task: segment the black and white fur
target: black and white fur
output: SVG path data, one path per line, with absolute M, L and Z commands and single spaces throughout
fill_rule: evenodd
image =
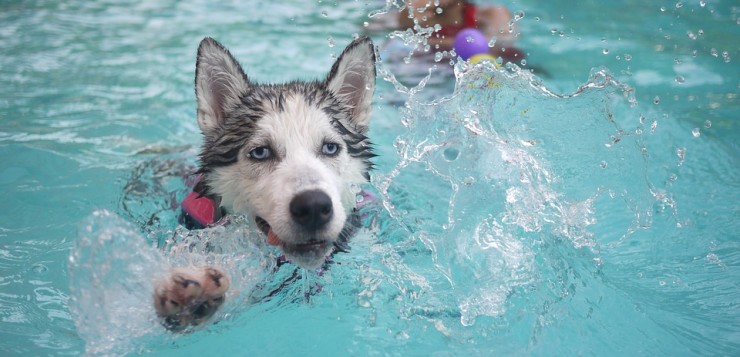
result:
M 225 47 L 211 38 L 203 39 L 198 49 L 195 84 L 198 124 L 205 139 L 200 156 L 202 177 L 201 194 L 213 197 L 227 214 L 245 214 L 252 217 L 267 237 L 279 238 L 279 245 L 286 257 L 299 266 L 310 269 L 321 266 L 336 244 L 346 238 L 354 223 L 352 218 L 360 183 L 368 182 L 373 154 L 367 136 L 375 78 L 375 54 L 372 42 L 364 37 L 352 41 L 341 54 L 324 80 L 278 84 L 257 84 L 249 79 L 239 64 Z M 228 277 L 217 269 L 209 267 L 199 271 L 174 271 L 171 279 L 155 287 L 155 306 L 159 315 L 165 318 L 169 327 L 176 329 L 210 316 L 221 303 L 229 284 Z M 209 316 L 196 316 L 203 311 Z

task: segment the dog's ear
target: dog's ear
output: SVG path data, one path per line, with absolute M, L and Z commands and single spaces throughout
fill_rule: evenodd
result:
M 229 107 L 236 105 L 247 90 L 249 85 L 247 77 L 239 64 L 225 47 L 211 37 L 206 37 L 201 42 L 198 49 L 196 68 L 195 87 L 197 102 L 197 116 L 200 129 L 205 133 L 209 132 L 223 123 L 225 112 Z
M 375 54 L 372 41 L 366 37 L 360 37 L 349 44 L 333 65 L 326 79 L 327 87 L 336 96 L 341 100 L 350 105 L 353 109 L 352 121 L 360 128 L 367 128 L 371 112 L 371 103 L 375 85 L 376 72 L 375 67 Z

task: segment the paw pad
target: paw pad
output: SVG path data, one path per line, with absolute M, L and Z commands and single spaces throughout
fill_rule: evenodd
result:
M 154 293 L 154 303 L 157 314 L 162 320 L 163 325 L 171 331 L 180 331 L 191 325 L 195 326 L 200 324 L 212 316 L 225 301 L 225 294 L 230 285 L 228 277 L 219 270 L 211 267 L 203 268 L 180 268 L 173 270 L 169 279 L 156 285 Z

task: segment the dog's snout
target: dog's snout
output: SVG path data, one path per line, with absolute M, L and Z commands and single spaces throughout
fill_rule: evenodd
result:
M 312 230 L 316 230 L 322 227 L 332 219 L 333 215 L 333 211 L 331 198 L 327 194 L 322 191 L 316 190 L 311 190 L 300 193 L 293 198 L 290 203 L 290 212 L 294 221 L 306 229 Z

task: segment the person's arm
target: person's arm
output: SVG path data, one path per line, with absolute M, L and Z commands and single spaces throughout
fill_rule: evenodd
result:
M 413 30 L 417 22 L 422 28 L 429 27 L 433 27 L 438 24 L 443 27 L 462 21 L 462 13 L 461 9 L 462 3 L 460 0 L 439 0 L 439 8 L 443 10 L 441 14 L 437 14 L 437 7 L 433 5 L 433 0 L 405 0 L 406 7 L 403 11 L 399 12 L 398 18 L 399 28 L 403 30 L 411 28 Z M 451 36 L 440 36 L 436 34 L 432 34 L 428 39 L 427 43 L 433 47 L 439 45 L 440 49 L 445 50 L 451 49 L 454 41 L 454 34 Z M 420 13 L 419 9 L 423 9 Z
M 498 45 L 510 45 L 514 40 L 514 36 L 517 30 L 515 22 L 510 29 L 510 23 L 512 19 L 511 13 L 505 7 L 497 6 L 490 7 L 479 7 L 476 16 L 478 27 L 489 39 L 496 37 Z
M 449 6 L 454 0 L 449 0 L 439 1 L 439 7 L 443 10 L 442 14 L 437 14 L 436 11 L 437 7 L 434 5 L 433 0 L 404 0 L 406 8 L 399 13 L 399 24 L 402 29 L 411 28 L 413 29 L 415 20 L 423 27 L 430 27 L 439 22 L 444 22 L 444 19 L 449 15 L 444 13 L 448 10 Z

